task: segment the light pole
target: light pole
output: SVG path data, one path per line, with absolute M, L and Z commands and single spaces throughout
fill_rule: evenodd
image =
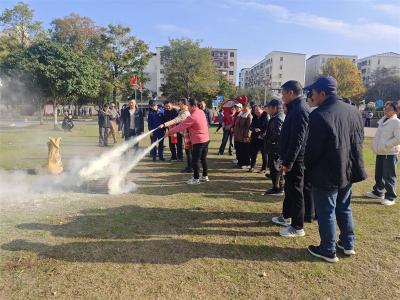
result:
M 267 101 L 267 87 L 269 80 L 266 78 L 264 78 L 264 83 L 263 81 L 264 85 L 264 106 L 266 105 Z

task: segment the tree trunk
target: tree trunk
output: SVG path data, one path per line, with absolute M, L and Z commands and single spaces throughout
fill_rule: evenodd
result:
M 57 120 L 58 114 L 57 105 L 57 101 L 54 97 L 53 107 L 54 113 L 54 129 L 57 130 L 58 128 L 58 118 Z
M 39 110 L 39 117 L 40 125 L 43 125 L 43 106 L 41 102 L 39 100 L 38 104 L 39 108 L 38 106 Z

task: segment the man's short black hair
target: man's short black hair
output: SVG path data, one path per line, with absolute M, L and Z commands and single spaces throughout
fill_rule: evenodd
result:
M 168 100 L 165 100 L 164 103 L 164 105 L 169 104 L 172 102 Z
M 389 106 L 397 113 L 399 108 L 398 105 L 397 101 L 390 101 L 386 102 L 385 106 Z
M 104 107 L 109 107 L 109 104 L 108 103 L 104 103 L 103 106 Z
M 184 105 L 188 105 L 188 102 L 186 98 L 180 98 L 178 101 L 178 103 L 180 103 Z
M 192 98 L 188 100 L 188 104 L 191 106 L 197 106 L 198 105 L 198 101 L 196 99 Z
M 286 82 L 280 87 L 284 90 L 287 91 L 294 91 L 292 92 L 296 95 L 302 95 L 303 93 L 303 88 L 300 82 L 295 80 L 290 80 Z

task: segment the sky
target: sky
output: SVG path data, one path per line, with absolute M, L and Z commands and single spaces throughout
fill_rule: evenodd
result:
M 384 0 L 256 0 L 111 0 L 24 0 L 34 11 L 35 20 L 42 21 L 47 29 L 53 19 L 65 16 L 73 12 L 91 18 L 99 25 L 105 26 L 110 23 L 116 23 L 131 27 L 133 34 L 147 43 L 153 52 L 157 46 L 167 45 L 169 38 L 185 37 L 200 40 L 203 46 L 219 48 L 238 48 L 238 71 L 244 67 L 250 67 L 262 59 L 272 50 L 304 53 L 308 56 L 316 54 L 343 54 L 356 55 L 360 58 L 371 55 L 390 51 L 400 53 L 400 1 Z M 0 0 L 0 12 L 15 5 L 18 1 Z

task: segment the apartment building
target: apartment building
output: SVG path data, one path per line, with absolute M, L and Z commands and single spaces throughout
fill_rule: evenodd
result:
M 373 72 L 379 68 L 387 68 L 392 70 L 396 75 L 400 76 L 400 54 L 392 52 L 388 52 L 386 53 L 378 54 L 359 59 L 357 65 L 362 77 L 364 83 L 367 87 L 374 84 Z
M 239 73 L 239 88 L 249 88 L 249 80 L 250 68 L 242 68 Z

